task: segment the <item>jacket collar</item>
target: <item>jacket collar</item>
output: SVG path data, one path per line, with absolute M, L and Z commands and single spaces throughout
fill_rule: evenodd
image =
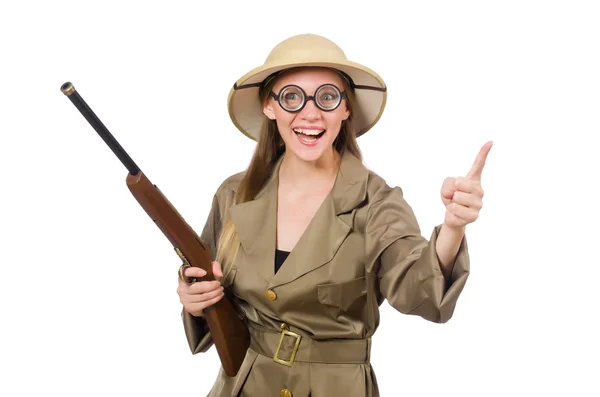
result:
M 229 211 L 240 240 L 244 254 L 249 257 L 249 261 L 243 263 L 251 263 L 272 288 L 292 281 L 311 271 L 329 262 L 352 229 L 355 208 L 366 199 L 368 170 L 359 159 L 347 151 L 342 156 L 339 170 L 332 190 L 326 197 L 284 264 L 276 274 L 274 274 L 274 261 L 276 245 L 277 205 L 277 197 L 279 182 L 279 171 L 284 155 L 277 160 L 272 174 L 253 200 L 232 206 Z

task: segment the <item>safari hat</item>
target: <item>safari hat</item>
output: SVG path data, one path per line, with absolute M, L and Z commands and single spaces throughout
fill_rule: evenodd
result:
M 355 102 L 352 115 L 357 137 L 362 135 L 375 125 L 383 113 L 387 97 L 387 89 L 383 80 L 377 73 L 363 65 L 348 60 L 341 48 L 329 39 L 315 34 L 301 34 L 289 38 L 276 45 L 271 51 L 264 64 L 253 69 L 237 80 L 230 91 L 228 98 L 228 109 L 231 119 L 236 127 L 244 134 L 257 142 L 264 117 L 258 92 L 270 76 L 289 68 L 308 66 L 317 66 L 337 69 L 347 79 L 355 94 Z

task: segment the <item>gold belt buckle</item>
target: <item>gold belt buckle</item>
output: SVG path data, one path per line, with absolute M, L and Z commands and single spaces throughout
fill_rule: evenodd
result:
M 280 327 L 282 332 L 280 338 L 273 360 L 278 363 L 291 367 L 294 361 L 299 345 L 302 336 L 290 331 L 289 330 L 289 326 L 284 323 Z M 283 342 L 283 340 L 286 335 L 291 336 L 296 338 L 296 341 L 292 351 L 291 356 L 289 361 L 281 359 L 278 356 L 281 347 Z

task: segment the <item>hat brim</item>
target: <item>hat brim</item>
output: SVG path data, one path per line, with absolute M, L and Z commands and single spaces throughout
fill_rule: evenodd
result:
M 259 96 L 260 85 L 264 79 L 275 73 L 288 69 L 298 67 L 325 67 L 339 70 L 349 76 L 353 83 L 355 90 L 355 103 L 352 115 L 357 137 L 363 135 L 377 123 L 385 108 L 387 97 L 387 91 L 384 81 L 377 73 L 363 65 L 351 61 L 337 62 L 321 62 L 304 62 L 263 65 L 252 70 L 236 81 L 228 96 L 228 108 L 230 117 L 235 126 L 245 135 L 254 140 L 258 140 L 261 128 L 265 118 Z

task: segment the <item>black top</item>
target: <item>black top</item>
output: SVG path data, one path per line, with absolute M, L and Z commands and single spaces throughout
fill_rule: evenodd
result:
M 289 252 L 276 249 L 275 256 L 275 273 L 277 273 L 277 272 L 283 263 L 287 258 L 289 254 Z

